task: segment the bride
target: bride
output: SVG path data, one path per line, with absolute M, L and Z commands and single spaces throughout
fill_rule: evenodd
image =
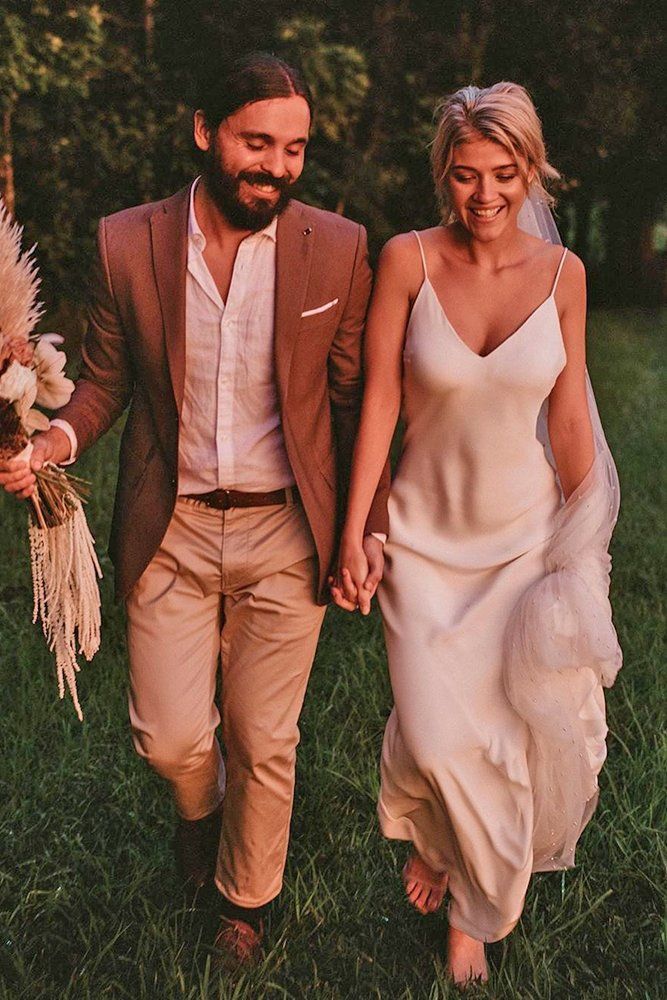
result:
M 500 83 L 488 88 L 465 87 L 442 102 L 432 154 L 433 176 L 442 211 L 441 225 L 392 238 L 382 252 L 366 332 L 366 387 L 334 594 L 339 605 L 367 610 L 372 590 L 362 543 L 365 522 L 402 406 L 406 432 L 390 496 L 385 578 L 379 590 L 394 703 L 383 741 L 379 814 L 383 835 L 412 842 L 403 877 L 409 899 L 423 914 L 436 910 L 449 890 L 448 972 L 458 984 L 488 977 L 483 944 L 506 937 L 520 918 L 531 872 L 572 867 L 576 842 L 597 801 L 597 776 L 604 760 L 606 732 L 602 686 L 612 683 L 621 661 L 608 601 L 610 536 L 618 511 L 618 481 L 597 414 L 585 364 L 586 277 L 581 260 L 559 245 L 546 186 L 558 174 L 547 160 L 540 122 L 528 93 L 515 83 Z

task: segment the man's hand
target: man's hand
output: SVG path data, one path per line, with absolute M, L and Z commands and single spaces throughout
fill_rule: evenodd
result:
M 31 440 L 33 447 L 29 462 L 15 457 L 8 460 L 0 461 L 0 485 L 8 492 L 20 499 L 29 498 L 35 491 L 36 480 L 34 472 L 39 470 L 46 462 L 61 463 L 70 459 L 71 445 L 67 434 L 60 428 L 54 427 L 43 433 L 35 435 Z
M 371 535 L 366 535 L 361 549 L 356 544 L 351 544 L 343 537 L 339 558 L 339 570 L 336 577 L 329 577 L 329 583 L 334 602 L 343 609 L 354 612 L 358 607 L 364 617 L 370 613 L 371 600 L 381 579 L 384 565 L 383 545 L 379 540 Z
M 330 576 L 328 580 L 334 602 L 343 609 L 353 612 L 359 605 L 358 592 L 361 588 L 369 573 L 368 561 L 362 546 L 356 538 L 348 536 L 344 533 L 341 539 L 338 561 L 338 568 L 335 575 Z

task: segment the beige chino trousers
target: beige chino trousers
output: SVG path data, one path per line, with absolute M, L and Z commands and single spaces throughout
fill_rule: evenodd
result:
M 279 894 L 286 857 L 294 788 L 296 746 L 299 740 L 298 721 L 325 609 L 315 603 L 317 569 L 314 543 L 302 508 L 298 504 L 218 511 L 191 499 L 179 498 L 163 543 L 126 600 L 130 670 L 130 717 L 136 751 L 171 785 L 179 815 L 193 821 L 213 812 L 224 796 L 222 828 L 215 883 L 230 901 L 245 907 L 261 906 Z M 221 717 L 214 702 L 218 665 L 221 669 Z M 214 730 L 221 720 L 225 755 L 224 763 Z

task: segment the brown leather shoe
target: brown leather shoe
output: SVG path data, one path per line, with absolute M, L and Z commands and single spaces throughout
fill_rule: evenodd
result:
M 188 891 L 194 893 L 212 884 L 215 872 L 222 820 L 222 803 L 215 811 L 199 820 L 190 821 L 179 818 L 177 824 L 175 843 L 178 867 Z
M 263 957 L 262 944 L 264 932 L 263 920 L 259 921 L 258 931 L 248 923 L 238 918 L 223 917 L 213 945 L 220 954 L 214 957 L 213 964 L 215 968 L 231 971 L 251 968 L 257 965 Z

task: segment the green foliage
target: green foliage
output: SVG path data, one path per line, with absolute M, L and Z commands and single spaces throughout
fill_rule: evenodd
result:
M 35 2 L 27 5 L 23 3 L 4 3 L 0 9 L 0 103 L 3 108 L 13 107 L 21 95 L 32 93 L 43 98 L 54 91 L 62 101 L 88 98 L 90 79 L 102 68 L 103 16 L 99 5 L 81 2 L 59 3 Z
M 35 70 L 35 60 L 30 51 L 23 21 L 18 15 L 5 10 L 0 10 L 0 50 L 3 54 L 0 70 L 0 99 L 3 109 L 13 106 L 19 94 L 27 90 L 30 85 L 30 79 Z
M 662 295 L 664 261 L 653 250 L 652 230 L 665 204 L 660 168 L 664 158 L 664 135 L 655 125 L 665 51 L 656 4 L 592 0 L 556 0 L 548 5 L 522 0 L 508 5 L 486 0 L 435 5 L 429 0 L 303 0 L 287 9 L 279 0 L 198 0 L 153 0 L 154 27 L 144 21 L 145 4 L 137 0 L 34 2 L 0 0 L 0 113 L 10 111 L 9 131 L 0 129 L 0 154 L 13 151 L 18 216 L 40 247 L 40 259 L 49 300 L 82 297 L 96 221 L 102 214 L 169 194 L 191 178 L 196 168 L 191 139 L 191 101 L 199 70 L 208 58 L 255 48 L 273 50 L 302 65 L 315 93 L 317 108 L 314 134 L 300 191 L 317 205 L 348 214 L 368 225 L 373 251 L 397 231 L 432 224 L 437 218 L 427 154 L 436 99 L 464 84 L 513 79 L 529 87 L 543 118 L 551 159 L 565 174 L 559 213 L 571 244 L 587 260 L 594 295 L 646 301 Z
M 352 141 L 370 85 L 365 57 L 361 51 L 353 46 L 327 41 L 325 22 L 310 18 L 293 18 L 279 24 L 277 34 L 286 59 L 300 65 L 312 91 L 316 110 L 315 123 L 315 134 L 321 134 L 329 143 L 346 145 Z

